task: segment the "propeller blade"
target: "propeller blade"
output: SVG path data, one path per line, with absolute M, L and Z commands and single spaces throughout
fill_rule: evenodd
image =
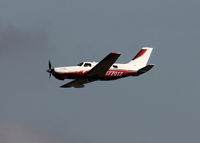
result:
M 51 69 L 51 63 L 49 59 L 49 69 Z
M 51 77 L 51 73 L 49 73 L 49 80 Z

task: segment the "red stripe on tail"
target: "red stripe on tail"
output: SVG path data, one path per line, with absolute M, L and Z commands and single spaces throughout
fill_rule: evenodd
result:
M 143 49 L 131 60 L 134 60 L 140 57 L 145 54 L 145 53 L 147 50 L 148 49 Z

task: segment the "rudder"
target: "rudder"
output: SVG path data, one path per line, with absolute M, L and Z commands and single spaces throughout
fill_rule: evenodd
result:
M 146 66 L 152 52 L 153 48 L 149 47 L 143 47 L 140 51 L 128 64 L 133 65 L 131 66 L 135 66 L 136 69 L 140 69 Z

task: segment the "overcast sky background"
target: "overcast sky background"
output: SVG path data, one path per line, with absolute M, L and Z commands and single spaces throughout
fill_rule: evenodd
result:
M 200 96 L 199 92 L 200 70 L 199 58 L 200 52 L 200 20 L 199 15 L 200 0 L 194 0 L 113 0 L 16 0 L 0 0 L 0 64 L 1 68 L 0 81 L 0 143 L 45 143 L 49 142 L 66 143 L 167 143 L 186 143 L 191 142 L 200 143 Z M 54 78 L 48 79 L 47 67 L 50 58 L 53 66 L 65 66 L 75 65 L 83 61 L 98 61 L 105 57 L 109 52 L 118 52 L 123 53 L 117 62 L 122 63 L 130 61 L 143 46 L 152 46 L 154 50 L 149 62 L 156 65 L 151 71 L 137 78 L 131 77 L 115 81 L 105 82 L 95 82 L 82 89 L 60 89 L 59 86 L 70 80 L 59 81 Z

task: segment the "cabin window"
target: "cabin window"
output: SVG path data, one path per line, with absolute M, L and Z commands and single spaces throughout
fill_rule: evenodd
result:
M 82 63 L 79 63 L 78 66 L 82 66 L 83 65 L 83 61 Z
M 113 68 L 118 68 L 118 66 L 117 65 L 113 65 Z
M 85 62 L 84 67 L 90 67 L 93 66 L 89 63 L 86 63 Z

